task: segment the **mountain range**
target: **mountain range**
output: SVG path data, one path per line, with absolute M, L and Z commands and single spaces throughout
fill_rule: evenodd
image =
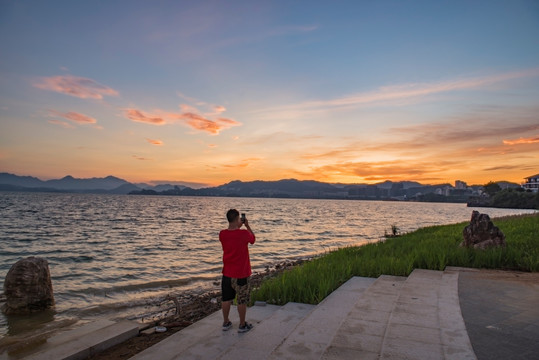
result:
M 430 185 L 426 185 L 411 181 L 394 182 L 387 181 L 376 184 L 333 184 L 310 180 L 285 179 L 274 181 L 255 181 L 245 182 L 237 180 L 215 187 L 196 189 L 184 186 L 167 184 L 154 186 L 143 183 L 131 183 L 125 180 L 112 176 L 108 176 L 104 178 L 92 178 L 80 179 L 69 176 L 58 179 L 44 181 L 32 176 L 20 176 L 8 173 L 0 173 L 0 191 L 58 192 L 113 194 L 163 195 L 206 196 L 220 196 L 300 198 L 335 198 L 358 199 L 408 199 L 429 195 L 429 197 L 454 195 L 454 200 L 459 196 L 459 202 L 478 191 L 482 187 L 477 185 L 463 189 L 456 189 L 449 183 Z M 509 184 L 514 187 L 519 184 Z
M 144 183 L 138 184 L 134 184 L 122 179 L 112 176 L 108 176 L 104 178 L 94 178 L 80 179 L 70 176 L 66 176 L 60 179 L 48 180 L 44 181 L 32 176 L 20 176 L 8 173 L 0 173 L 0 190 L 7 191 L 53 192 L 97 193 L 124 194 L 143 189 L 151 189 L 157 191 L 166 191 L 175 187 L 172 185 L 162 185 L 152 186 Z

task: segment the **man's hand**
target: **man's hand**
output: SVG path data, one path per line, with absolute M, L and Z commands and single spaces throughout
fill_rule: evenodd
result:
M 241 224 L 246 226 L 244 227 L 250 232 L 254 234 L 249 225 L 249 222 L 247 218 L 245 218 L 245 221 Z

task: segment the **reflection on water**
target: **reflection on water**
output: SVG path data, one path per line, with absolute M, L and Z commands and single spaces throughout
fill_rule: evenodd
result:
M 218 239 L 219 230 L 227 226 L 225 214 L 230 207 L 246 213 L 258 240 L 250 249 L 253 271 L 263 270 L 265 266 L 292 257 L 305 257 L 347 245 L 357 245 L 378 240 L 395 225 L 405 232 L 425 226 L 468 221 L 473 210 L 461 204 L 419 203 L 364 201 L 233 198 L 144 196 L 26 193 L 5 193 L 0 193 L 0 278 L 4 278 L 11 266 L 20 259 L 31 255 L 48 259 L 56 301 L 57 320 L 73 317 L 91 318 L 97 316 L 135 316 L 140 307 L 155 307 L 155 299 L 167 293 L 199 288 L 213 287 L 213 281 L 219 277 L 221 266 L 221 248 Z M 17 321 L 0 317 L 0 335 L 17 332 Z M 481 209 L 492 217 L 527 212 L 523 210 Z
M 21 334 L 28 333 L 29 331 L 41 329 L 47 324 L 54 320 L 56 312 L 51 309 L 27 315 L 6 315 L 7 329 L 9 335 L 15 336 Z

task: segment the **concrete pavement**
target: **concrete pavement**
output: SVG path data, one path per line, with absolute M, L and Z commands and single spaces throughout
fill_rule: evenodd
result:
M 539 359 L 539 273 L 527 273 L 507 271 L 464 269 L 460 271 L 459 282 L 459 290 L 461 309 L 468 333 L 478 360 Z

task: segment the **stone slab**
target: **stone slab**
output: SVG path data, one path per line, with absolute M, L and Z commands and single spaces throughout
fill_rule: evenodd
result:
M 162 360 L 185 359 L 215 359 L 222 353 L 235 344 L 244 336 L 250 333 L 240 334 L 237 333 L 239 319 L 236 307 L 232 306 L 229 317 L 233 324 L 233 328 L 228 331 L 222 331 L 221 327 L 222 323 L 222 313 L 220 310 L 193 324 L 186 328 L 181 330 L 153 346 L 130 358 L 134 360 L 152 360 L 157 359 Z M 270 304 L 265 306 L 254 306 L 247 309 L 247 321 L 254 324 L 255 328 L 264 320 L 268 318 L 281 307 Z
M 49 338 L 40 351 L 25 358 L 29 360 L 75 360 L 84 359 L 117 344 L 125 341 L 132 337 L 138 335 L 139 329 L 138 324 L 127 320 L 116 322 L 112 322 L 108 320 L 100 320 L 76 329 Z
M 337 331 L 348 314 L 357 302 L 358 298 L 362 296 L 363 292 L 371 286 L 376 280 L 371 278 L 353 277 L 323 300 L 294 330 L 272 353 L 268 359 L 311 359 L 320 358 L 326 349 L 330 344 Z
M 369 288 L 365 290 L 361 296 L 356 299 L 356 303 L 343 321 L 333 338 L 330 345 L 323 351 L 322 358 L 330 359 L 339 357 L 342 359 L 357 359 L 359 355 L 367 358 L 371 358 L 373 353 L 379 356 L 389 319 L 394 307 L 402 286 L 407 278 L 402 277 L 386 276 L 380 276 Z
M 468 337 L 460 309 L 458 295 L 458 271 L 454 269 L 445 272 L 429 270 L 416 269 L 410 275 L 404 284 L 391 314 L 380 354 L 380 359 L 452 359 L 460 357 L 464 359 L 476 359 Z
M 229 348 L 223 353 L 219 355 L 218 359 L 266 359 L 277 346 L 285 340 L 289 333 L 293 331 L 299 322 L 312 311 L 317 306 L 297 303 L 288 303 L 267 319 L 266 319 L 244 336 L 233 346 Z

